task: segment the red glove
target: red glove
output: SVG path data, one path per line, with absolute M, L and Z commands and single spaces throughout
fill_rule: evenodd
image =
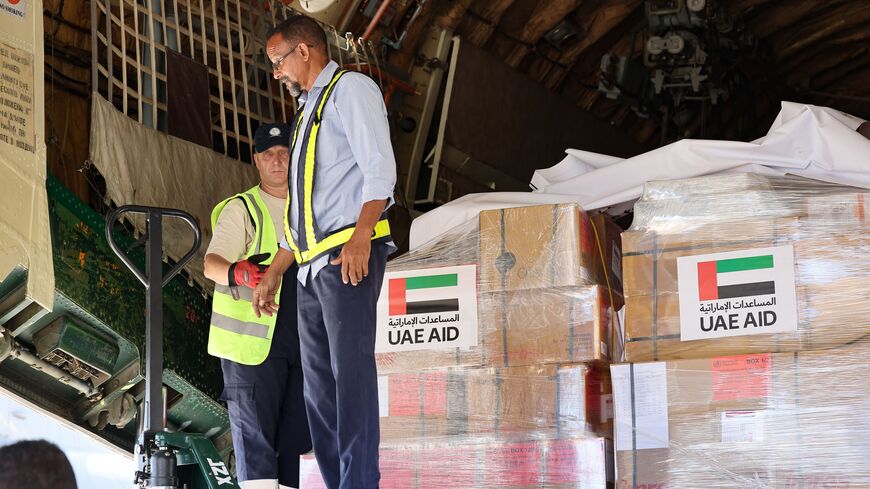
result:
M 256 287 L 268 269 L 267 265 L 258 264 L 269 257 L 269 252 L 248 257 L 250 258 L 234 263 L 229 267 L 228 274 L 228 282 L 229 286 L 234 287 L 243 285 L 252 289 Z

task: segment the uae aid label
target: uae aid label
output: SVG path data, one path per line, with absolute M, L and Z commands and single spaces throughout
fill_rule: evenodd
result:
M 477 274 L 476 265 L 459 266 L 391 272 L 386 273 L 378 302 L 377 313 L 376 353 L 431 349 L 465 348 L 476 346 L 478 341 L 477 294 L 476 284 Z
M 680 314 L 681 341 L 796 331 L 798 319 L 794 271 L 794 252 L 791 245 L 702 255 L 685 256 L 677 259 Z

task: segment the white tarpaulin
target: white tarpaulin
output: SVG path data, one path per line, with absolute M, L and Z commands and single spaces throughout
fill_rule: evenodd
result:
M 107 100 L 95 95 L 93 99 L 90 141 L 91 159 L 105 179 L 109 199 L 118 206 L 129 204 L 174 208 L 186 211 L 196 218 L 202 231 L 203 242 L 198 252 L 185 268 L 197 283 L 209 290 L 214 285 L 203 277 L 203 257 L 211 236 L 210 215 L 214 205 L 222 199 L 251 187 L 258 181 L 258 173 L 255 167 L 224 156 L 209 149 L 143 126 L 118 111 Z M 192 233 L 186 224 L 176 218 L 164 218 L 164 254 L 177 261 L 192 245 Z M 131 219 L 137 230 L 145 232 L 143 219 Z
M 830 108 L 783 102 L 780 113 L 765 136 L 750 142 L 703 140 L 682 140 L 646 153 L 626 159 L 569 149 L 565 160 L 550 168 L 537 171 L 531 180 L 535 193 L 496 193 L 470 194 L 428 212 L 413 221 L 410 234 L 410 249 L 416 248 L 458 224 L 473 218 L 482 210 L 559 202 L 577 202 L 587 210 L 598 209 L 636 200 L 641 195 L 644 183 L 649 181 L 686 178 L 726 172 L 753 172 L 775 174 L 791 174 L 846 185 L 870 188 L 870 141 L 855 131 L 863 120 Z

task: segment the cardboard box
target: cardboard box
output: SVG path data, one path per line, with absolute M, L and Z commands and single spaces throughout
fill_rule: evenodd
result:
M 601 272 L 601 260 L 595 251 L 594 235 L 588 215 L 575 204 L 558 204 L 483 211 L 479 217 L 479 242 L 480 292 L 494 292 L 556 287 L 589 285 L 603 282 Z
M 621 293 L 623 289 L 622 278 L 622 245 L 621 238 L 622 230 L 607 214 L 601 213 L 595 213 L 590 218 L 595 229 L 596 246 L 600 245 L 600 249 L 596 250 L 600 256 L 603 252 L 604 257 L 602 265 L 603 268 L 602 277 L 607 279 L 601 285 L 608 285 L 608 280 L 611 288 Z
M 381 376 L 379 395 L 381 403 L 381 436 L 383 440 L 444 441 L 458 437 L 512 433 L 539 438 L 574 437 L 587 434 L 610 435 L 612 431 L 612 399 L 608 369 L 585 364 L 487 369 L 475 368 Z
M 617 293 L 609 294 L 606 288 L 599 286 L 584 288 L 559 288 L 497 293 L 490 294 L 485 297 L 481 318 L 488 325 L 484 339 L 487 346 L 484 352 L 486 366 L 518 366 L 551 363 L 564 363 L 598 361 L 608 361 L 611 355 L 613 311 L 610 302 L 612 297 L 618 310 L 621 305 L 622 297 Z
M 548 441 L 511 440 L 497 439 L 467 439 L 450 443 L 416 444 L 381 444 L 380 453 L 381 489 L 418 489 L 441 488 L 474 489 L 530 489 L 543 487 L 561 489 L 607 489 L 613 481 L 612 444 L 605 438 L 586 438 Z M 302 456 L 300 467 L 300 489 L 325 489 L 314 454 Z
M 831 225 L 825 226 L 805 217 L 751 221 L 731 234 L 724 234 L 724 224 L 703 226 L 696 231 L 663 236 L 652 232 L 641 233 L 634 231 L 624 233 L 625 341 L 626 358 L 630 361 L 645 361 L 768 352 L 782 352 L 829 348 L 845 344 L 870 333 L 870 323 L 860 304 L 870 296 L 870 286 L 866 281 L 870 268 L 861 257 L 870 249 L 862 232 L 851 233 Z M 677 262 L 679 257 L 787 245 L 793 245 L 798 318 L 797 331 L 772 334 L 760 334 L 705 340 L 681 341 Z M 720 239 L 712 238 L 719 233 Z
M 870 379 L 864 373 L 870 342 L 866 340 L 843 348 L 810 352 L 750 355 L 636 364 L 627 376 L 628 365 L 613 366 L 616 415 L 617 487 L 705 488 L 758 487 L 792 488 L 801 487 L 870 487 L 870 460 L 866 455 L 870 449 L 870 422 L 866 415 L 866 393 L 870 387 Z M 666 410 L 659 409 L 663 397 Z
M 613 330 L 609 292 L 600 286 L 523 290 L 511 292 L 481 294 L 478 306 L 479 341 L 477 346 L 468 349 L 428 350 L 375 354 L 380 374 L 409 372 L 425 369 L 456 367 L 502 367 L 535 365 L 553 363 L 572 363 L 609 360 Z M 615 292 L 611 295 L 619 308 L 622 297 Z
M 488 421 L 493 432 L 535 434 L 540 437 L 571 437 L 592 433 L 608 435 L 612 432 L 611 396 L 609 372 L 589 365 L 581 365 L 526 367 L 477 370 L 469 373 L 467 379 L 469 420 Z

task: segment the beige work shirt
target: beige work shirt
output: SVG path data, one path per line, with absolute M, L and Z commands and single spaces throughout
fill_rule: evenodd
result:
M 241 199 L 232 199 L 224 208 L 217 220 L 206 254 L 214 253 L 231 263 L 239 261 L 245 254 L 252 243 L 254 234 L 254 228 L 244 203 Z M 283 216 L 286 199 L 272 196 L 258 187 L 257 190 L 266 206 L 275 230 L 276 241 L 280 241 L 284 233 Z

